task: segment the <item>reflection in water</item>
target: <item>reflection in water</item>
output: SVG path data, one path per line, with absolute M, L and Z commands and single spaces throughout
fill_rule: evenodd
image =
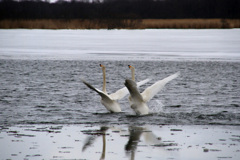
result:
M 129 139 L 125 147 L 126 152 L 131 154 L 131 160 L 134 160 L 135 158 L 135 154 L 137 147 L 139 141 L 140 143 L 140 139 L 142 135 L 144 137 L 144 141 L 150 145 L 154 144 L 154 145 L 159 143 L 161 139 L 162 138 L 157 138 L 157 136 L 152 133 L 153 132 L 145 128 L 141 127 L 132 126 L 128 128 L 130 133 Z
M 97 137 L 98 139 L 99 135 L 102 135 L 103 141 L 102 153 L 100 159 L 100 160 L 104 160 L 105 159 L 106 145 L 106 132 L 108 129 L 109 128 L 104 126 L 99 129 L 101 130 L 90 130 L 83 132 L 86 134 L 90 135 L 86 140 L 84 145 L 83 145 L 82 149 L 83 153 L 87 148 L 93 144 L 96 139 Z
M 35 125 L 20 125 L 18 126 L 0 126 L 0 152 L 1 150 L 0 159 L 85 159 L 89 160 L 96 159 L 108 160 L 123 159 L 133 159 L 137 160 L 150 159 L 167 159 L 190 160 L 194 159 L 198 160 L 203 159 L 239 159 L 240 155 L 239 146 L 240 138 L 239 134 L 240 128 L 239 126 L 171 126 L 150 126 L 150 129 L 144 126 L 138 127 L 130 127 L 116 125 L 115 127 L 84 126 L 78 125 L 69 126 Z
M 141 137 L 143 137 L 144 142 L 149 145 L 155 145 L 160 144 L 161 140 L 162 139 L 158 137 L 148 129 L 143 127 L 130 126 L 128 129 L 129 135 L 128 133 L 129 137 L 127 144 L 125 146 L 125 151 L 128 156 L 130 153 L 130 159 L 133 160 L 135 159 L 135 153 L 137 149 L 138 143 L 141 142 Z M 118 133 L 120 137 L 120 135 L 126 131 L 121 129 L 122 128 L 117 128 L 113 127 L 111 128 L 103 126 L 103 127 L 100 128 L 100 130 L 91 130 L 81 131 L 85 134 L 89 135 L 86 140 L 82 148 L 83 153 L 88 147 L 92 146 L 98 137 L 102 136 L 102 143 L 103 141 L 102 149 L 102 153 L 100 159 L 100 160 L 104 160 L 105 159 L 106 149 L 106 133 L 108 129 L 111 129 L 113 131 L 111 132 Z
M 135 156 L 135 151 L 137 147 L 138 142 L 140 141 L 140 137 L 143 131 L 143 128 L 139 127 L 129 127 L 130 137 L 129 135 L 129 140 L 125 147 L 125 151 L 126 149 L 127 153 L 131 153 L 131 160 L 133 160 Z
M 105 159 L 106 145 L 106 134 L 104 134 L 102 135 L 103 139 L 103 145 L 102 152 L 100 160 L 104 160 Z

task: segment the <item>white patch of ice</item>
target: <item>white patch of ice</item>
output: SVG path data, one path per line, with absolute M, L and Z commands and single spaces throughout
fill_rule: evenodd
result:
M 172 59 L 187 58 L 219 58 L 240 60 L 240 29 L 218 29 L 190 30 L 162 29 L 140 30 L 36 30 L 20 29 L 6 30 L 0 30 L 0 59 L 62 59 L 60 60 L 68 59 L 92 59 L 93 56 L 96 59 L 123 59 L 140 60 L 143 58 L 146 60 L 152 60 L 168 58 Z

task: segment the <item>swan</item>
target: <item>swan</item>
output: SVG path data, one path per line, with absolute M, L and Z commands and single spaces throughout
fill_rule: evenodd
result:
M 145 115 L 149 113 L 149 107 L 147 106 L 147 102 L 151 100 L 168 82 L 176 78 L 180 75 L 180 72 L 178 72 L 165 78 L 156 82 L 152 85 L 147 88 L 141 93 L 139 92 L 137 88 L 137 84 L 132 80 L 128 79 L 125 80 L 125 85 L 129 91 L 130 95 L 129 100 L 131 108 L 134 110 L 137 115 Z
M 92 85 L 85 81 L 86 80 L 81 79 L 84 84 L 89 88 L 93 90 L 98 93 L 101 97 L 101 104 L 105 106 L 107 110 L 111 112 L 111 113 L 116 112 L 121 112 L 121 108 L 119 103 L 116 101 L 123 98 L 129 93 L 127 88 L 125 87 L 116 91 L 115 93 L 109 94 L 107 93 L 106 88 L 106 70 L 104 65 L 100 64 L 101 69 L 102 67 L 103 77 L 103 87 L 102 91 L 92 86 Z M 150 81 L 150 79 L 146 79 L 144 80 L 139 82 L 135 85 L 138 87 Z

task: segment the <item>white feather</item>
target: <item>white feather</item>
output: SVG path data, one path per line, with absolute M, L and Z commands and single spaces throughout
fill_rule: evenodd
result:
M 129 94 L 129 92 L 127 88 L 125 87 L 123 88 L 116 91 L 116 92 L 109 95 L 111 99 L 115 100 L 119 100 L 123 98 L 128 94 Z M 146 79 L 137 83 L 137 87 L 139 87 L 144 84 L 150 81 L 150 79 Z
M 149 113 L 149 109 L 146 103 L 154 97 L 168 82 L 174 79 L 180 75 L 180 72 L 178 72 L 174 74 L 163 79 L 158 81 L 146 89 L 145 89 L 143 93 L 140 93 L 137 88 L 137 84 L 132 80 L 127 79 L 125 82 L 125 85 L 128 89 L 130 93 L 130 95 L 129 99 L 131 107 L 135 112 L 138 115 L 144 115 Z
M 150 100 L 161 90 L 162 90 L 165 85 L 170 81 L 176 78 L 180 75 L 180 72 L 178 72 L 174 74 L 163 79 L 158 81 L 149 87 L 144 90 L 141 94 L 143 98 L 144 102 L 148 102 Z

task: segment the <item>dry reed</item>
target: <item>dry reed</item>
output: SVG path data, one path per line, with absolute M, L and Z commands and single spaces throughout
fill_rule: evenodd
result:
M 187 29 L 199 29 L 218 28 L 240 28 L 240 19 L 233 19 L 235 20 L 229 19 L 147 19 L 143 21 L 143 28 L 168 28 Z
M 50 19 L 39 19 L 35 20 L 0 20 L 0 28 L 3 29 L 25 28 L 28 29 L 115 29 L 113 28 L 120 29 L 143 29 L 154 28 L 158 29 L 163 28 L 189 29 L 197 29 L 220 28 L 240 28 L 240 19 L 144 19 L 140 20 L 118 19 L 104 19 L 106 20 L 92 19 L 91 20 L 87 19 L 59 20 Z

